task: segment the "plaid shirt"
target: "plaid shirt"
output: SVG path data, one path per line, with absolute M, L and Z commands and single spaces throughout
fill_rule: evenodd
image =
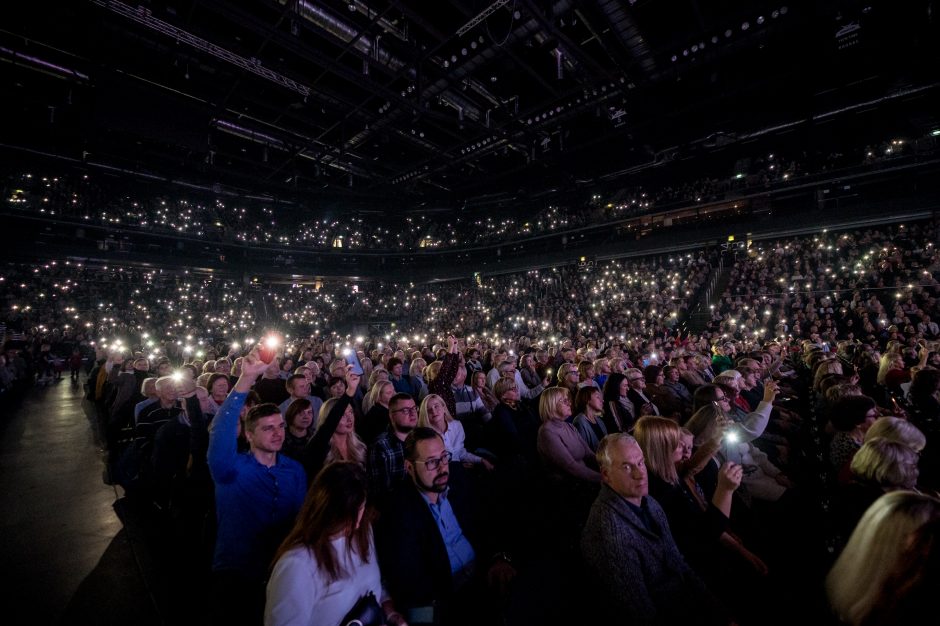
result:
M 404 456 L 404 443 L 395 436 L 390 429 L 379 435 L 369 448 L 367 464 L 370 492 L 373 497 L 385 495 L 405 477 Z

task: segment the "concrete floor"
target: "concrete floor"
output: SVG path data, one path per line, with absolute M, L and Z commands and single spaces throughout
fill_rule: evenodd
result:
M 156 612 L 148 592 L 138 548 L 128 536 L 114 506 L 121 496 L 120 489 L 104 484 L 102 454 L 95 437 L 94 427 L 83 409 L 83 387 L 66 379 L 60 382 L 30 390 L 20 404 L 6 408 L 0 423 L 0 545 L 6 582 L 0 586 L 4 609 L 2 620 L 5 624 L 114 623 L 122 617 L 132 619 L 123 623 L 149 623 Z M 135 618 L 119 607 L 129 601 Z

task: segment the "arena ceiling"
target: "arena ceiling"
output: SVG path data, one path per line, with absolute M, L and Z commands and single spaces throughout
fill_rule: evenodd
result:
M 266 196 L 292 197 L 371 210 L 453 210 L 534 197 L 635 172 L 682 157 L 693 146 L 713 147 L 741 142 L 754 133 L 938 81 L 937 28 L 933 2 L 792 2 L 788 0 L 496 0 L 242 0 L 75 1 L 5 3 L 0 12 L 0 68 L 5 104 L 2 143 L 8 162 L 43 154 L 83 166 L 135 172 Z

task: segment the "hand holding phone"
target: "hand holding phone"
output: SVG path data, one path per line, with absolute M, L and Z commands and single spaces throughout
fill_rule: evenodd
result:
M 261 342 L 259 349 L 259 357 L 264 363 L 269 364 L 274 360 L 279 343 L 278 337 L 270 335 Z
M 343 356 L 352 367 L 351 372 L 360 376 L 362 376 L 364 372 L 356 351 L 350 348 L 344 348 L 342 352 Z

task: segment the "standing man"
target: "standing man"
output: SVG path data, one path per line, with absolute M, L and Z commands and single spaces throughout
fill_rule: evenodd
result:
M 601 490 L 592 507 L 582 535 L 581 548 L 585 559 L 606 597 L 598 600 L 596 605 L 607 608 L 612 623 L 655 625 L 686 624 L 728 624 L 729 621 L 715 599 L 685 561 L 672 537 L 664 510 L 648 493 L 648 478 L 642 450 L 634 438 L 624 433 L 614 433 L 601 440 L 596 453 L 602 479 Z
M 285 438 L 285 421 L 276 404 L 257 404 L 249 410 L 245 420 L 245 433 L 250 449 L 244 453 L 237 452 L 237 437 L 240 412 L 257 377 L 268 368 L 255 349 L 243 359 L 241 375 L 212 422 L 208 450 L 208 464 L 215 487 L 218 528 L 212 568 L 213 574 L 210 603 L 210 624 L 258 624 L 262 621 L 267 572 L 276 549 L 289 530 L 304 500 L 307 484 L 305 472 L 301 464 L 279 453 Z

